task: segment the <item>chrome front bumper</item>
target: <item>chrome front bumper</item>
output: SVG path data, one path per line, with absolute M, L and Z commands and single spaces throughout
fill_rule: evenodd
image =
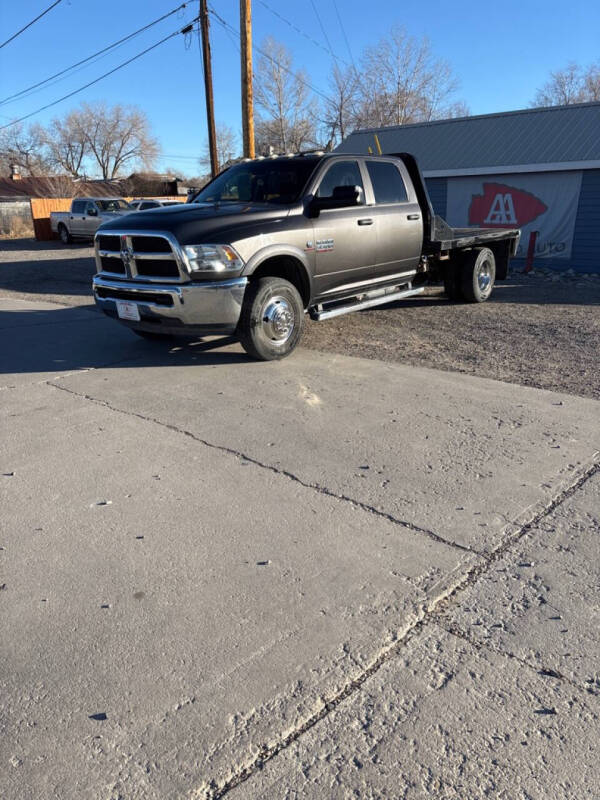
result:
M 93 290 L 96 303 L 105 313 L 132 328 L 145 331 L 181 335 L 210 334 L 230 334 L 235 331 L 239 318 L 248 278 L 237 278 L 224 281 L 180 284 L 131 281 L 108 279 L 96 274 L 93 280 Z M 136 303 L 140 316 L 140 322 L 118 319 L 116 303 L 117 298 Z

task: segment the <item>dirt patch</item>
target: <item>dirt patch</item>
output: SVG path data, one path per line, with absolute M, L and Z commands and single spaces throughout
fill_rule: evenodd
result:
M 449 303 L 439 288 L 431 287 L 423 297 L 318 323 L 308 320 L 302 344 L 311 349 L 459 372 L 600 399 L 600 276 L 514 275 L 496 287 L 489 302 L 479 305 Z M 78 244 L 65 246 L 28 240 L 0 241 L 0 295 L 38 299 L 72 305 L 92 303 L 91 282 L 95 270 L 91 246 Z
M 77 305 L 93 303 L 91 287 L 95 266 L 92 247 L 87 243 L 75 243 L 65 246 L 59 243 L 41 242 L 28 238 L 12 240 L 0 240 L 0 295 L 54 302 L 71 305 Z
M 424 297 L 362 312 L 358 312 L 322 323 L 308 322 L 303 345 L 314 349 L 465 373 L 600 399 L 600 278 L 567 278 L 555 280 L 538 274 L 531 277 L 515 275 L 496 286 L 491 300 L 483 304 L 457 304 L 448 302 L 439 287 L 430 287 Z

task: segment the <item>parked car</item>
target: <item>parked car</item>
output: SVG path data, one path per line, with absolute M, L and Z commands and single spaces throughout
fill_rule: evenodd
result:
M 101 198 L 86 197 L 73 199 L 70 212 L 50 212 L 51 229 L 58 234 L 62 242 L 66 244 L 77 238 L 93 239 L 95 233 L 98 227 L 103 223 L 132 211 L 125 199 L 117 197 L 113 198 Z
M 136 199 L 129 203 L 130 209 L 140 211 L 166 206 L 177 205 L 184 201 L 170 200 L 148 199 Z
M 203 188 L 192 203 L 114 219 L 103 224 L 95 236 L 97 273 L 92 283 L 97 306 L 144 337 L 157 338 L 174 335 L 236 334 L 250 356 L 263 360 L 279 359 L 292 352 L 301 337 L 305 311 L 318 321 L 420 294 L 428 282 L 443 281 L 447 296 L 453 301 L 484 302 L 491 296 L 495 280 L 504 279 L 520 238 L 519 229 L 454 229 L 434 213 L 425 184 L 414 157 L 406 153 L 383 156 L 313 153 L 248 160 L 229 167 Z

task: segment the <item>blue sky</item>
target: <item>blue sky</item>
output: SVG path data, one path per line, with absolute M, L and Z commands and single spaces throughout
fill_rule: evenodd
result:
M 570 59 L 585 64 L 599 59 L 600 4 L 584 0 L 534 2 L 463 0 L 440 3 L 405 3 L 389 0 L 336 0 L 355 62 L 365 46 L 376 43 L 397 22 L 415 37 L 428 36 L 435 54 L 449 62 L 461 85 L 455 98 L 466 101 L 474 115 L 526 107 L 551 70 L 563 67 Z M 207 138 L 201 62 L 196 36 L 186 43 L 180 35 L 103 81 L 29 120 L 43 123 L 62 115 L 83 100 L 138 104 L 147 112 L 163 153 L 158 166 L 172 165 L 192 174 L 199 171 L 195 160 Z M 63 0 L 51 12 L 0 51 L 0 100 L 78 61 L 176 7 L 183 0 Z M 326 90 L 331 61 L 311 0 L 252 0 L 255 44 L 270 34 L 286 44 L 293 53 L 296 67 L 304 67 L 313 86 Z M 171 33 L 198 13 L 198 1 L 192 0 L 186 9 L 69 77 L 28 96 L 0 106 L 0 125 L 25 115 L 83 85 Z M 216 120 L 240 129 L 240 67 L 236 39 L 211 20 Z M 51 0 L 0 0 L 0 42 L 4 40 L 50 5 Z M 334 0 L 314 0 L 334 53 L 348 62 L 350 57 L 336 14 Z M 211 0 L 217 12 L 237 30 L 239 26 L 239 0 Z M 318 46 L 290 26 L 289 22 L 322 46 Z M 276 10 L 289 21 L 281 20 L 265 6 Z

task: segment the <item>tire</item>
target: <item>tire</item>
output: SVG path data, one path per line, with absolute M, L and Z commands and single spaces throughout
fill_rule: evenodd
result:
M 444 272 L 444 291 L 449 300 L 454 301 L 459 301 L 463 299 L 461 288 L 461 275 L 460 271 L 461 267 L 460 263 L 457 263 L 455 259 L 451 259 L 446 265 Z
M 142 331 L 144 330 L 131 329 L 136 335 L 146 340 L 151 341 L 161 341 L 163 342 L 173 338 L 170 334 L 154 332 Z
M 301 296 L 295 286 L 286 280 L 275 277 L 264 277 L 250 283 L 246 291 L 236 334 L 247 354 L 252 358 L 263 361 L 283 359 L 294 350 L 301 336 L 304 322 L 304 308 Z
M 461 285 L 463 297 L 467 302 L 478 303 L 485 302 L 490 296 L 494 286 L 496 270 L 494 253 L 488 248 L 481 248 L 467 252 L 461 270 Z
M 72 242 L 72 237 L 65 225 L 61 223 L 58 227 L 58 232 L 61 242 L 66 245 Z

